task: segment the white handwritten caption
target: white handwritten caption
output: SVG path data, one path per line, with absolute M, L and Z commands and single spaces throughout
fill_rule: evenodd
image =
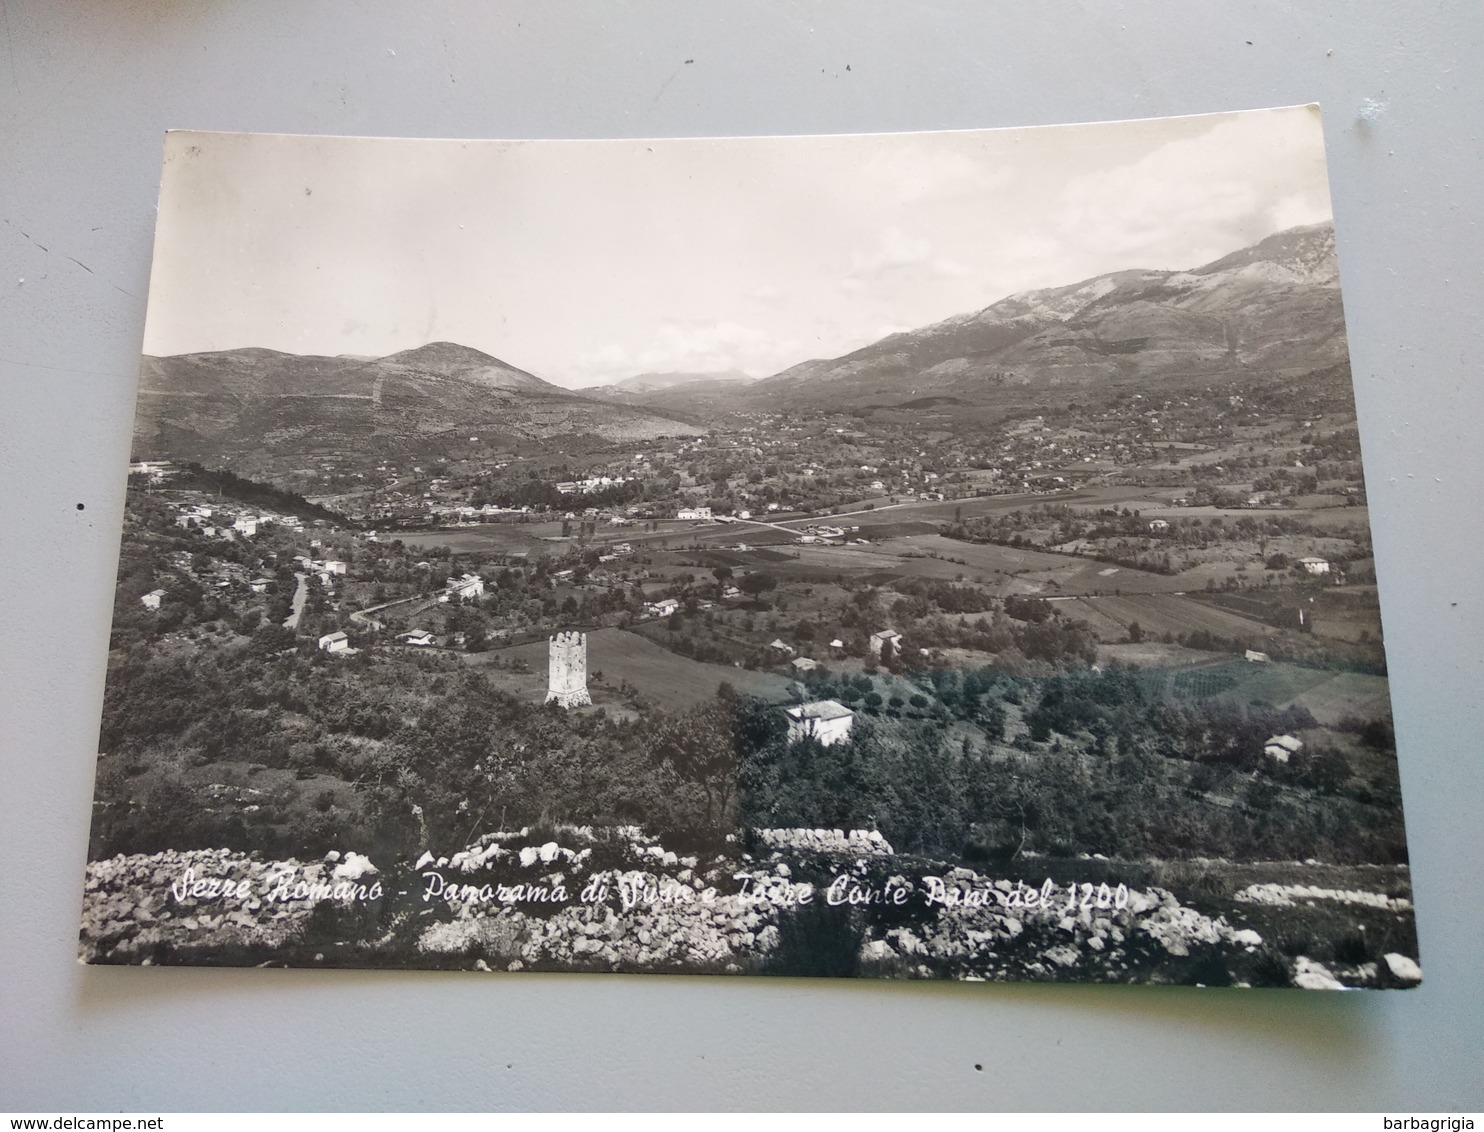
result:
M 796 882 L 780 877 L 740 873 L 733 875 L 740 885 L 735 897 L 745 903 L 788 907 L 812 905 L 820 895 L 827 906 L 905 906 L 916 896 L 927 905 L 948 908 L 992 907 L 1043 911 L 1122 910 L 1129 902 L 1127 885 L 1072 883 L 1065 891 L 1048 877 L 1038 889 L 1017 881 L 1012 887 L 990 883 L 968 884 L 927 875 L 916 884 L 898 876 L 876 885 L 849 874 L 838 875 L 823 889 L 809 882 Z M 352 881 L 309 880 L 286 868 L 256 888 L 249 879 L 199 876 L 191 865 L 169 887 L 175 901 L 197 900 L 248 901 L 256 898 L 271 902 L 310 901 L 371 902 L 385 895 L 380 879 L 368 885 Z M 595 876 L 576 894 L 580 903 L 603 906 L 615 898 L 622 911 L 666 905 L 715 903 L 720 895 L 714 887 L 696 888 L 639 873 Z M 449 881 L 437 870 L 423 871 L 423 902 L 439 899 L 450 903 L 571 904 L 572 892 L 561 882 L 474 885 Z
M 287 869 L 268 878 L 261 888 L 255 888 L 249 879 L 234 880 L 226 877 L 198 877 L 194 866 L 188 866 L 168 890 L 177 903 L 187 900 L 216 900 L 246 902 L 255 899 L 271 902 L 288 902 L 298 900 L 316 902 L 331 900 L 347 902 L 367 902 L 379 899 L 384 895 L 382 883 L 378 879 L 369 885 L 345 880 L 333 882 L 298 877 L 293 869 Z

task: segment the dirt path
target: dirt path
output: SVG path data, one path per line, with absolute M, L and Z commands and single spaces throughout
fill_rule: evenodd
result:
M 284 627 L 291 630 L 297 630 L 307 596 L 308 588 L 308 575 L 304 573 L 296 573 L 297 585 L 292 601 L 291 613 L 284 623 Z

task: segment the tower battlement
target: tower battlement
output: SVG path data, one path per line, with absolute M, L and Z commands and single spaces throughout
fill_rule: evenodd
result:
M 587 688 L 587 642 L 585 634 L 574 631 L 560 632 L 549 638 L 548 690 L 545 703 L 554 701 L 564 708 L 592 704 Z

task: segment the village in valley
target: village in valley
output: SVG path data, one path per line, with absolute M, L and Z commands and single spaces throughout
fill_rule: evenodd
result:
M 891 849 L 999 865 L 1029 883 L 1075 860 L 1146 860 L 1123 875 L 1152 877 L 1146 855 L 1176 852 L 1174 837 L 1091 831 L 1033 798 L 1035 780 L 1155 758 L 1161 787 L 1110 802 L 1096 775 L 1066 805 L 1103 807 L 1111 821 L 1146 822 L 1168 802 L 1219 819 L 1205 835 L 1180 834 L 1198 855 L 1269 856 L 1281 817 L 1292 858 L 1326 852 L 1332 823 L 1399 806 L 1362 478 L 1346 387 L 1331 381 L 1240 393 L 1113 407 L 1047 407 L 988 426 L 859 414 L 739 416 L 705 435 L 551 452 L 464 453 L 401 468 L 381 459 L 345 476 L 349 454 L 280 484 L 332 483 L 336 490 L 312 496 L 193 464 L 148 459 L 132 467 L 115 647 L 272 658 L 362 706 L 274 705 L 266 687 L 207 726 L 240 738 L 172 765 L 173 787 L 205 803 L 195 823 L 288 852 L 313 828 L 333 842 L 400 824 L 388 806 L 418 811 L 413 844 L 435 845 L 434 805 L 416 802 L 420 748 L 398 744 L 397 699 L 419 685 L 431 696 L 497 696 L 529 726 L 553 711 L 586 735 L 598 719 L 630 758 L 659 759 L 708 814 L 670 820 L 700 850 L 688 872 L 699 887 L 705 847 L 721 849 L 707 881 L 720 882 L 755 855 L 706 843 L 714 799 L 752 808 L 749 838 L 800 876 L 799 853 L 905 864 Z M 868 798 L 813 806 L 771 771 L 747 794 L 759 754 L 726 748 L 760 743 L 785 760 L 789 751 L 841 752 L 845 767 L 890 751 L 934 769 L 921 804 L 948 790 L 947 822 L 892 814 Z M 508 764 L 525 745 L 479 735 L 458 772 L 477 779 L 487 807 L 534 795 Z M 1238 868 L 1231 888 L 1249 912 L 1294 901 L 1290 869 Z M 964 970 L 965 957 L 907 964 L 900 935 L 870 940 L 860 950 L 866 970 Z M 101 795 L 105 830 L 157 816 L 158 798 Z M 742 928 L 727 949 L 706 936 L 647 962 L 740 959 Z M 1314 862 L 1314 892 L 1348 893 L 1353 867 Z M 104 756 L 105 779 L 143 786 L 162 771 Z M 983 803 L 964 798 L 943 758 L 980 768 Z M 1051 977 L 1063 968 L 1033 956 L 1010 962 L 998 977 Z M 1336 974 L 1304 957 L 1285 977 L 1320 986 Z M 1248 942 L 1248 980 L 1280 961 Z M 471 809 L 463 790 L 443 803 L 457 826 Z M 621 968 L 635 959 L 616 942 L 596 957 Z M 461 860 L 481 862 L 507 842 L 485 840 Z M 582 799 L 567 800 L 570 829 L 586 829 Z M 1221 920 L 1212 938 L 1227 949 L 1242 930 Z M 522 829 L 552 807 L 548 798 L 519 812 Z M 751 711 L 758 738 L 743 738 L 737 704 Z M 1406 920 L 1394 896 L 1381 896 L 1383 919 Z M 719 748 L 706 763 L 686 742 Z
M 570 176 L 585 143 L 492 147 L 358 140 L 354 152 L 405 167 L 405 145 L 495 193 L 516 155 L 556 183 L 629 195 L 636 231 L 528 193 L 519 214 L 562 254 L 538 254 L 498 207 L 462 211 L 440 292 L 461 342 L 408 324 L 392 266 L 369 273 L 387 287 L 311 316 L 349 248 L 237 265 L 252 285 L 210 309 L 233 329 L 195 336 L 202 290 L 195 236 L 157 250 L 158 292 L 193 317 L 163 315 L 143 360 L 102 716 L 81 950 L 88 962 L 765 974 L 1345 988 L 1415 986 L 1421 979 L 1366 486 L 1316 123 L 1283 111 L 1297 159 L 1282 203 L 1218 223 L 1203 212 L 1097 222 L 1119 237 L 1092 255 L 1078 225 L 1111 200 L 1074 131 L 1020 171 L 1053 197 L 1071 183 L 1094 194 L 1037 220 L 1044 247 L 984 201 L 1007 191 L 994 132 L 866 139 L 757 139 L 693 151 L 668 180 L 648 144 L 604 143 L 601 153 L 631 180 Z M 1257 118 L 1169 125 L 1192 199 L 1207 201 L 1208 155 L 1269 152 Z M 754 146 L 807 188 L 814 209 L 762 207 L 727 163 Z M 240 218 L 223 204 L 211 245 L 236 255 Z M 1166 152 L 1139 124 L 1124 124 L 1128 146 Z M 862 159 L 818 164 L 805 151 L 838 146 Z M 721 197 L 751 223 L 714 223 Z M 441 200 L 454 173 L 418 182 Z
M 743 415 L 702 437 L 662 439 L 642 450 L 592 444 L 569 453 L 469 452 L 404 468 L 379 459 L 346 476 L 350 453 L 277 482 L 354 488 L 309 496 L 328 519 L 246 505 L 162 460 L 135 466 L 136 494 L 167 513 L 183 542 L 166 573 L 139 578 L 141 605 L 167 616 L 203 593 L 338 657 L 412 648 L 442 651 L 489 673 L 512 691 L 535 689 L 545 640 L 570 628 L 593 634 L 609 686 L 598 707 L 622 714 L 648 695 L 672 703 L 709 698 L 719 677 L 784 701 L 838 675 L 864 682 L 843 690 L 852 712 L 873 692 L 902 696 L 881 683 L 911 671 L 1072 660 L 1195 672 L 1231 669 L 1230 662 L 1336 664 L 1355 674 L 1337 700 L 1360 712 L 1384 668 L 1355 421 L 1317 385 L 1281 403 L 1226 391 L 1214 415 L 1202 396 L 1036 413 L 969 430 L 927 411 L 916 427 L 872 414 Z M 627 673 L 625 653 L 654 658 Z

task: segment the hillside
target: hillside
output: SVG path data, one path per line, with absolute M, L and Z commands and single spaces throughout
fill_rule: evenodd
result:
M 599 401 L 568 392 L 487 354 L 450 343 L 435 343 L 378 359 L 297 355 L 257 348 L 143 359 L 134 442 L 135 458 L 169 458 L 262 471 L 301 466 L 311 458 L 351 453 L 361 456 L 436 456 L 475 437 L 486 447 L 499 448 L 571 435 L 626 441 L 700 432 L 696 426 L 644 408 Z
M 1224 375 L 1303 372 L 1335 365 L 1347 357 L 1331 224 L 1290 229 L 1206 265 L 1183 271 L 1129 270 L 1103 275 L 1067 286 L 1017 293 L 977 311 L 885 338 L 839 358 L 809 360 L 748 387 L 742 400 L 758 405 L 781 400 L 798 404 L 953 395 L 976 397 L 1006 387 L 1035 393 L 1055 387 L 1218 378 Z
M 687 389 L 691 387 L 703 388 L 713 386 L 742 386 L 757 380 L 739 370 L 715 372 L 647 372 L 604 386 L 587 389 L 583 392 L 607 396 L 640 395 L 666 390 Z

